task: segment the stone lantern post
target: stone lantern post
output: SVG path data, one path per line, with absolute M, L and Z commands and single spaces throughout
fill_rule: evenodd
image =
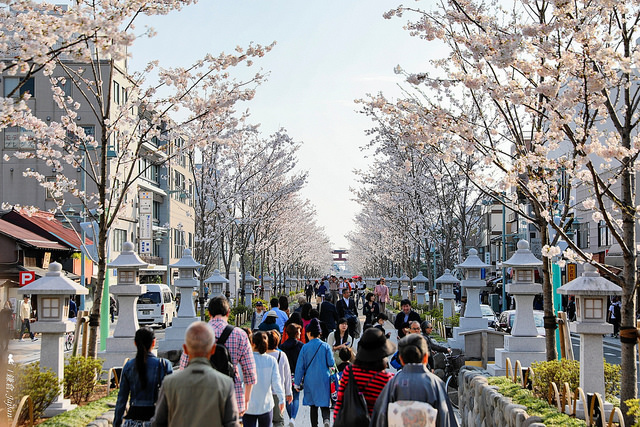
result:
M 394 276 L 392 276 L 387 279 L 389 283 L 389 295 L 391 296 L 396 295 L 400 295 L 398 277 Z
M 40 361 L 42 367 L 51 368 L 60 382 L 64 376 L 64 355 L 63 346 L 65 334 L 74 330 L 75 324 L 68 319 L 70 296 L 75 295 L 88 295 L 88 290 L 72 281 L 62 274 L 62 266 L 57 262 L 51 262 L 45 276 L 17 290 L 19 294 L 38 295 L 38 320 L 31 326 L 33 332 L 42 333 Z M 44 413 L 45 417 L 51 417 L 75 408 L 77 406 L 70 403 L 70 399 L 64 399 L 62 386 L 56 398 Z
M 444 302 L 443 305 L 443 318 L 448 319 L 454 316 L 455 312 L 454 305 L 455 295 L 453 291 L 453 286 L 461 283 L 456 277 L 452 275 L 449 269 L 445 269 L 444 274 L 435 280 L 436 285 L 438 286 L 441 292 L 441 296 Z
M 415 278 L 411 280 L 415 287 L 415 292 L 417 304 L 425 304 L 426 284 L 428 280 L 420 270 Z
M 558 288 L 558 293 L 562 295 L 576 295 L 576 321 L 570 323 L 570 331 L 580 335 L 580 386 L 585 393 L 598 393 L 605 397 L 603 350 L 603 335 L 613 333 L 613 325 L 606 323 L 607 303 L 607 296 L 622 295 L 622 288 L 601 276 L 591 264 L 585 264 L 583 274 L 579 277 Z M 605 403 L 605 410 L 611 410 L 611 404 Z M 578 401 L 578 410 L 585 402 Z
M 184 342 L 185 332 L 190 324 L 199 319 L 196 314 L 194 303 L 192 296 L 194 290 L 199 284 L 195 276 L 195 272 L 204 266 L 193 259 L 191 249 L 184 249 L 182 258 L 177 263 L 168 266 L 171 268 L 177 268 L 179 272 L 178 279 L 174 280 L 174 286 L 179 289 L 181 297 L 180 304 L 177 314 L 177 318 L 174 319 L 172 326 L 166 329 L 165 338 L 158 343 L 158 351 L 180 350 Z
M 273 278 L 268 275 L 270 274 L 266 274 L 262 279 L 263 285 L 263 299 L 267 301 L 270 301 L 272 293 L 272 290 Z
M 229 280 L 222 276 L 219 270 L 215 269 L 210 277 L 206 278 L 204 282 L 210 285 L 210 291 L 212 298 L 219 296 L 225 296 L 224 291 L 226 287 L 225 285 L 229 283 Z
M 514 322 L 511 331 L 511 335 L 504 336 L 504 348 L 495 349 L 495 364 L 488 366 L 488 370 L 494 375 L 506 375 L 506 357 L 513 361 L 519 360 L 523 367 L 529 367 L 533 362 L 546 360 L 546 349 L 544 336 L 538 336 L 533 313 L 533 303 L 534 297 L 542 292 L 542 285 L 534 282 L 536 268 L 540 267 L 543 263 L 533 255 L 529 248 L 529 244 L 525 239 L 517 242 L 517 250 L 510 259 L 502 264 L 506 267 L 512 267 L 513 273 L 513 281 L 507 285 L 506 291 L 515 298 L 516 309 Z
M 245 284 L 245 303 L 247 307 L 252 307 L 252 300 L 254 292 L 254 288 L 257 281 L 258 280 L 254 277 L 247 271 L 244 278 Z
M 136 349 L 134 342 L 135 333 L 139 328 L 136 305 L 139 296 L 145 293 L 147 289 L 146 285 L 139 285 L 139 269 L 149 266 L 134 251 L 134 244 L 126 241 L 119 256 L 106 266 L 109 268 L 115 268 L 117 272 L 117 284 L 109 289 L 118 301 L 119 314 L 113 336 L 106 339 L 106 351 L 98 353 L 100 357 L 106 359 L 103 368 L 107 370 L 113 367 L 122 366 L 124 359 L 135 357 Z
M 405 272 L 398 280 L 400 283 L 400 290 L 401 298 L 404 299 L 408 299 L 409 297 L 409 287 L 410 279 Z
M 448 339 L 451 347 L 464 350 L 464 340 L 459 335 L 460 333 L 470 331 L 482 329 L 488 329 L 488 321 L 482 317 L 479 298 L 480 290 L 485 286 L 485 282 L 481 277 L 481 269 L 489 267 L 478 256 L 478 251 L 472 247 L 469 251 L 468 256 L 464 262 L 456 267 L 464 271 L 465 278 L 461 283 L 463 290 L 466 289 L 467 295 L 467 302 L 465 308 L 464 316 L 460 318 L 460 326 L 453 329 L 453 338 Z

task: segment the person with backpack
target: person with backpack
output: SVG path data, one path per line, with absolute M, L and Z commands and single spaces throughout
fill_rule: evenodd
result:
M 386 427 L 390 424 L 401 423 L 402 418 L 405 413 L 411 413 L 413 417 L 419 417 L 426 420 L 433 419 L 435 427 L 457 427 L 457 423 L 452 405 L 442 380 L 428 371 L 427 366 L 429 351 L 426 340 L 420 333 L 412 333 L 398 341 L 398 348 L 399 358 L 404 368 L 394 376 L 385 386 L 381 392 L 375 404 L 370 423 L 370 427 Z M 398 401 L 403 401 L 402 405 L 397 404 Z
M 280 417 L 284 410 L 285 402 L 285 396 L 276 359 L 266 354 L 268 347 L 268 337 L 266 332 L 258 331 L 253 334 L 252 342 L 253 348 L 253 356 L 255 360 L 257 371 L 257 381 L 250 399 L 248 400 L 247 409 L 242 418 L 244 427 L 270 427 L 272 424 L 272 411 L 279 411 Z M 273 395 L 277 396 L 277 406 L 274 405 Z
M 137 350 L 135 359 L 129 360 L 124 366 L 121 373 L 120 386 L 116 403 L 113 423 L 114 427 L 127 426 L 151 426 L 150 421 L 154 414 L 156 401 L 158 397 L 158 390 L 165 377 L 173 372 L 172 365 L 168 360 L 155 357 L 151 352 L 156 343 L 155 335 L 152 329 L 148 327 L 142 327 L 136 331 L 134 339 Z M 125 409 L 129 400 L 129 408 L 125 416 Z
M 214 335 L 211 327 L 204 322 L 197 321 L 190 324 L 186 331 L 183 349 L 190 357 L 189 365 L 183 370 L 172 375 L 166 377 L 160 389 L 154 415 L 151 421 L 152 427 L 178 426 L 205 427 L 211 426 L 232 427 L 240 427 L 238 410 L 234 393 L 233 381 L 230 377 L 219 372 L 212 368 L 209 358 L 214 348 Z
M 368 328 L 363 334 L 359 342 L 358 349 L 354 363 L 346 366 L 341 376 L 334 413 L 334 423 L 341 409 L 349 412 L 352 408 L 343 405 L 345 401 L 345 390 L 351 378 L 355 380 L 359 393 L 364 395 L 369 416 L 371 416 L 376 400 L 389 380 L 393 379 L 393 374 L 386 371 L 388 364 L 388 357 L 395 352 L 395 344 L 388 340 L 382 331 L 376 328 Z
M 239 328 L 228 325 L 228 319 L 230 312 L 230 307 L 226 298 L 218 295 L 210 300 L 208 308 L 211 318 L 209 322 L 215 337 L 216 345 L 211 359 L 217 360 L 216 366 L 221 372 L 230 366 L 232 370 L 230 375 L 234 381 L 235 395 L 240 416 L 245 413 L 245 402 L 248 402 L 252 392 L 252 388 L 256 381 L 256 368 L 251 345 L 246 333 Z M 183 352 L 179 365 L 181 370 L 188 366 L 189 356 Z M 240 377 L 237 366 L 242 370 L 242 380 Z M 218 355 L 219 350 L 223 352 Z M 231 359 L 225 361 L 220 359 L 227 359 Z M 229 356 L 225 356 L 227 351 Z

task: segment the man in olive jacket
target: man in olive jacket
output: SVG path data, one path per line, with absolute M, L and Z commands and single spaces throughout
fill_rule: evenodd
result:
M 183 349 L 189 356 L 189 363 L 186 368 L 165 378 L 161 387 L 156 405 L 155 415 L 151 421 L 152 426 L 211 426 L 240 427 L 239 416 L 232 379 L 212 368 L 209 359 L 214 350 L 214 336 L 211 328 L 206 322 L 194 322 L 187 328 Z

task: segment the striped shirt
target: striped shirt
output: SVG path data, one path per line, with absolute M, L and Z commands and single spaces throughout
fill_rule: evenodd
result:
M 242 412 L 245 408 L 243 384 L 255 384 L 257 380 L 256 367 L 251 346 L 246 333 L 242 330 L 238 328 L 234 328 L 226 341 L 225 346 L 229 352 L 232 362 L 236 367 L 234 386 L 238 410 Z M 216 342 L 227 325 L 226 321 L 220 318 L 212 318 L 209 323 L 213 330 Z M 180 361 L 180 369 L 182 370 L 188 365 L 189 357 L 183 351 Z M 242 372 L 242 381 L 240 378 L 237 366 L 240 365 Z
M 350 370 L 352 370 L 360 393 L 364 394 L 370 417 L 376 401 L 382 390 L 387 383 L 394 375 L 386 371 L 374 371 L 366 370 L 356 365 L 348 365 L 343 371 L 339 386 L 337 400 L 334 412 L 334 421 L 341 407 L 345 389 L 348 383 Z

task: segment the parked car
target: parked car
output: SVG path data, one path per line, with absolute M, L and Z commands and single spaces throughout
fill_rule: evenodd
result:
M 175 298 L 169 287 L 165 284 L 146 284 L 147 292 L 139 297 L 137 303 L 137 312 L 139 325 L 159 324 L 163 329 L 171 325 L 176 314 L 176 303 Z
M 495 313 L 491 306 L 484 304 L 480 304 L 480 306 L 483 318 L 487 319 L 489 327 L 494 328 L 498 321 L 498 318 Z
M 496 327 L 496 330 L 502 331 L 510 333 L 515 319 L 516 310 L 506 310 L 500 314 Z M 539 335 L 543 336 L 545 335 L 544 322 L 544 312 L 540 310 L 533 310 L 535 325 Z

